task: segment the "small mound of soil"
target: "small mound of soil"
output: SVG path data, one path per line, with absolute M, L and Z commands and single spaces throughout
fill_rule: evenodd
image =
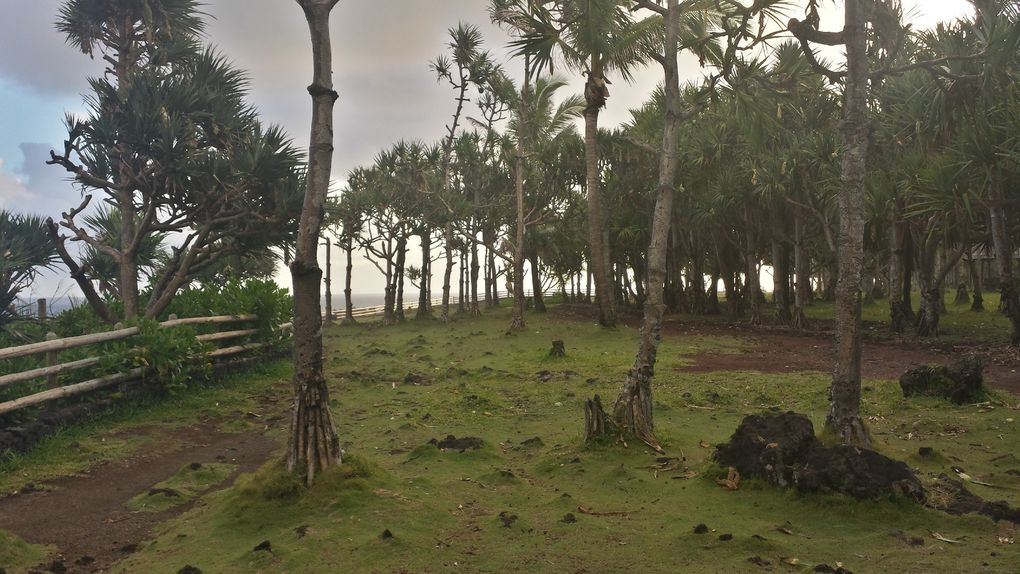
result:
M 987 394 L 983 383 L 983 365 L 979 360 L 972 358 L 965 358 L 950 366 L 924 366 L 909 370 L 900 377 L 900 384 L 904 397 L 919 396 L 933 396 L 947 399 L 956 404 L 965 404 L 979 401 Z
M 449 435 L 441 441 L 434 439 L 430 440 L 428 444 L 432 444 L 442 450 L 456 450 L 463 452 L 468 449 L 475 450 L 480 449 L 483 444 L 482 439 L 475 437 L 463 437 L 458 439 L 453 435 Z
M 774 416 L 750 415 L 743 420 L 729 442 L 717 446 L 715 457 L 723 466 L 735 467 L 742 477 L 759 478 L 779 487 L 792 487 L 803 492 L 838 493 L 861 499 L 874 498 L 886 495 L 902 495 L 920 501 L 924 499 L 924 491 L 920 482 L 906 464 L 888 458 L 874 451 L 843 445 L 830 448 L 824 447 L 816 438 L 811 421 L 801 414 L 789 412 Z

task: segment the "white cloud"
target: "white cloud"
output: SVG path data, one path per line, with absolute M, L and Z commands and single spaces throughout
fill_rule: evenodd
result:
M 9 173 L 5 169 L 5 160 L 0 157 L 0 208 L 11 209 L 15 211 L 19 211 L 18 206 L 24 202 L 33 199 L 34 195 L 30 193 L 21 179 Z

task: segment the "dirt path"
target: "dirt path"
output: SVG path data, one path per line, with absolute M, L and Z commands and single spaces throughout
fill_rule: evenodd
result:
M 191 463 L 227 462 L 238 466 L 238 472 L 250 472 L 264 463 L 279 446 L 273 439 L 256 432 L 233 434 L 218 432 L 213 424 L 206 423 L 167 434 L 163 443 L 170 450 L 150 450 L 126 461 L 101 465 L 86 475 L 59 479 L 47 484 L 47 490 L 21 494 L 0 500 L 0 528 L 9 530 L 30 543 L 52 545 L 59 550 L 58 560 L 71 573 L 100 572 L 133 551 L 136 545 L 148 539 L 154 526 L 191 508 L 191 502 L 157 513 L 131 511 L 124 505 L 131 498 L 175 474 L 184 466 Z M 48 566 L 42 570 L 62 571 Z M 234 481 L 232 475 L 222 486 Z
M 702 353 L 693 357 L 693 363 L 682 370 L 694 372 L 707 372 L 721 370 L 753 370 L 770 373 L 809 371 L 830 372 L 832 367 L 833 339 L 828 334 L 812 333 L 800 335 L 783 332 L 768 332 L 739 327 L 701 324 L 684 324 L 670 321 L 664 325 L 663 332 L 669 334 L 704 334 L 738 336 L 748 340 L 753 344 L 750 349 L 740 354 Z M 906 343 L 894 342 L 865 343 L 862 356 L 863 377 L 867 378 L 898 379 L 908 368 L 928 364 L 948 364 L 967 355 L 976 354 L 985 359 L 986 365 L 985 375 L 987 383 L 993 387 L 1020 394 L 1020 362 L 1012 356 L 1002 356 L 1009 350 L 964 347 L 946 348 L 923 348 Z M 1000 360 L 999 364 L 987 359 L 990 357 Z

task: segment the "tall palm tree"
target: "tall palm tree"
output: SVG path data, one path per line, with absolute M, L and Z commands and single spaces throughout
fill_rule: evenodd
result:
M 657 23 L 652 19 L 636 21 L 630 15 L 631 0 L 557 0 L 549 2 L 539 2 L 520 0 L 493 0 L 492 11 L 494 18 L 517 29 L 521 34 L 519 39 L 511 43 L 519 54 L 526 54 L 534 59 L 531 72 L 537 75 L 546 70 L 552 71 L 557 53 L 571 70 L 582 73 L 586 78 L 584 97 L 586 180 L 591 268 L 595 281 L 600 324 L 607 327 L 616 326 L 615 294 L 610 272 L 611 261 L 600 184 L 598 145 L 598 118 L 609 97 L 609 75 L 616 74 L 629 80 L 634 69 L 645 60 L 644 48 L 658 32 Z

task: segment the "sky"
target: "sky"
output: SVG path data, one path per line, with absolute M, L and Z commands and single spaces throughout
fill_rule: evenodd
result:
M 332 16 L 335 86 L 340 95 L 335 112 L 336 132 L 333 177 L 340 182 L 351 168 L 371 163 L 376 153 L 401 139 L 440 140 L 453 109 L 453 94 L 447 85 L 437 83 L 427 63 L 445 50 L 449 28 L 462 21 L 480 27 L 487 47 L 505 61 L 507 34 L 489 22 L 485 0 L 341 0 Z M 51 149 L 59 149 L 66 134 L 62 124 L 65 114 L 82 111 L 81 94 L 87 90 L 87 78 L 102 73 L 102 66 L 68 46 L 52 25 L 61 0 L 3 0 L 4 17 L 0 19 L 0 152 L 0 208 L 54 217 L 80 203 L 80 195 L 59 168 L 44 164 Z M 298 145 L 306 146 L 310 122 L 310 101 L 305 89 L 311 78 L 311 58 L 307 28 L 301 9 L 291 0 L 206 0 L 203 9 L 207 16 L 206 40 L 248 73 L 251 81 L 250 101 L 260 110 L 264 122 L 282 125 Z M 615 79 L 609 104 L 599 120 L 604 127 L 613 127 L 629 120 L 629 110 L 638 107 L 660 80 L 658 67 L 638 70 L 631 84 Z M 903 0 L 907 21 L 918 29 L 967 14 L 969 3 L 965 0 Z M 355 263 L 353 291 L 379 294 L 384 286 L 380 273 L 365 260 Z M 48 297 L 76 292 L 72 282 L 53 272 L 38 281 L 30 297 Z M 825 2 L 821 27 L 832 30 L 842 27 L 841 2 Z M 701 74 L 693 58 L 683 58 L 681 66 L 682 79 L 695 79 Z M 584 79 L 574 75 L 569 90 L 580 93 Z M 287 285 L 286 272 L 278 280 Z M 415 262 L 415 250 L 408 259 Z

